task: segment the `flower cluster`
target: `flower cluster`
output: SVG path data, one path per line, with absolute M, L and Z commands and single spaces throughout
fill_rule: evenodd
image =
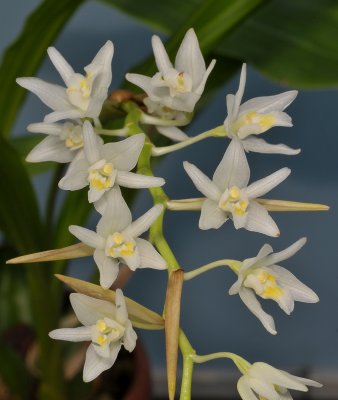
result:
M 271 96 L 254 98 L 241 104 L 246 81 L 246 63 L 242 68 L 238 92 L 226 95 L 227 115 L 222 125 L 190 139 L 180 128 L 191 121 L 195 107 L 203 92 L 209 75 L 216 63 L 213 59 L 207 68 L 194 30 L 190 28 L 179 47 L 173 66 L 159 37 L 152 37 L 152 45 L 158 72 L 152 77 L 128 73 L 125 78 L 145 91 L 145 97 L 134 102 L 131 95 L 117 105 L 121 113 L 125 113 L 125 126 L 115 130 L 102 128 L 100 117 L 112 78 L 111 65 L 114 45 L 109 41 L 102 47 L 89 65 L 84 68 L 85 74 L 76 73 L 55 48 L 48 48 L 48 55 L 64 82 L 65 87 L 45 82 L 36 78 L 18 78 L 18 83 L 38 96 L 52 111 L 42 122 L 30 124 L 27 129 L 31 132 L 43 133 L 48 136 L 30 152 L 26 160 L 32 162 L 51 161 L 70 163 L 65 175 L 58 184 L 61 189 L 73 191 L 88 187 L 88 202 L 93 204 L 100 217 L 95 231 L 71 224 L 69 231 L 83 243 L 78 245 L 92 256 L 99 271 L 100 293 L 106 293 L 118 277 L 121 264 L 132 270 L 147 268 L 172 271 L 173 256 L 163 237 L 157 243 L 158 235 L 162 235 L 162 216 L 170 202 L 161 187 L 166 183 L 162 177 L 153 177 L 150 165 L 150 156 L 177 150 L 210 136 L 228 137 L 230 142 L 211 179 L 190 162 L 184 162 L 184 169 L 204 198 L 172 201 L 171 209 L 182 207 L 196 209 L 196 200 L 200 207 L 199 229 L 218 229 L 230 219 L 236 229 L 244 229 L 273 237 L 279 236 L 280 232 L 262 197 L 288 178 L 291 171 L 287 166 L 250 184 L 250 169 L 245 152 L 274 153 L 294 155 L 300 152 L 283 144 L 270 144 L 257 136 L 276 126 L 292 127 L 291 118 L 284 111 L 296 97 L 297 91 L 290 91 Z M 230 295 L 238 294 L 248 308 L 271 334 L 277 334 L 273 318 L 263 310 L 257 298 L 275 300 L 285 313 L 290 314 L 293 310 L 295 301 L 313 303 L 319 300 L 317 295 L 290 272 L 277 264 L 293 256 L 306 243 L 303 237 L 283 251 L 275 253 L 270 245 L 265 244 L 256 256 L 242 261 L 233 260 L 217 261 L 185 274 L 185 280 L 218 266 L 229 265 L 238 278 L 229 291 Z M 70 294 L 70 302 L 82 327 L 57 329 L 49 333 L 51 338 L 76 342 L 89 341 L 83 373 L 84 381 L 89 382 L 113 365 L 122 346 L 130 352 L 135 348 L 137 336 L 131 324 L 140 323 L 131 319 L 122 290 L 117 289 L 111 301 L 77 293 Z M 316 382 L 297 377 L 263 363 L 250 364 L 245 360 L 231 353 L 219 353 L 234 361 L 243 375 L 238 382 L 238 391 L 243 400 L 283 400 L 292 399 L 288 389 L 306 391 L 308 386 L 321 386 Z M 155 204 L 140 217 L 134 220 L 120 187 L 132 189 L 151 188 Z M 148 132 L 154 127 L 161 134 L 179 143 L 158 149 Z M 151 241 L 139 237 L 155 225 L 157 230 Z M 115 136 L 113 141 L 105 141 L 101 135 Z M 197 356 L 193 351 L 191 360 L 202 360 L 204 356 Z M 68 253 L 76 250 L 67 248 Z

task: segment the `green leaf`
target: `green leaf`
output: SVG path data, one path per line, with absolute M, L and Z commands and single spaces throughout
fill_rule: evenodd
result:
M 24 27 L 16 41 L 9 47 L 5 53 L 0 69 L 0 85 L 1 89 L 0 106 L 0 129 L 4 135 L 9 135 L 17 114 L 26 92 L 15 83 L 15 78 L 23 76 L 33 76 L 36 72 L 46 54 L 46 49 L 55 39 L 60 31 L 78 7 L 85 0 L 44 0 L 27 20 Z
M 29 297 L 25 275 L 25 270 L 20 266 L 17 268 L 13 268 L 13 266 L 5 264 L 6 260 L 15 257 L 17 253 L 10 247 L 0 247 L 0 299 L 6 299 L 6 301 L 0 301 L 0 332 L 14 324 L 23 322 L 30 323 L 32 319 L 29 301 Z
M 42 234 L 42 225 L 41 225 L 37 202 L 34 191 L 26 170 L 23 165 L 18 154 L 5 138 L 0 137 L 0 146 L 1 150 L 0 165 L 0 173 L 1 177 L 0 184 L 1 197 L 0 198 L 0 228 L 5 234 L 10 242 L 21 252 L 31 252 L 39 250 L 41 244 Z
M 175 28 L 179 27 L 192 12 L 198 7 L 199 7 L 204 0 L 187 0 L 183 1 L 179 0 L 169 0 L 165 1 L 151 0 L 141 0 L 137 1 L 133 0 L 101 0 L 102 2 L 114 7 L 118 8 L 123 11 L 158 30 L 168 33 L 173 32 Z
M 248 61 L 266 76 L 284 83 L 300 87 L 310 87 L 338 85 L 338 2 L 330 0 L 274 0 L 267 3 L 223 40 L 217 51 L 222 55 Z
M 31 383 L 24 362 L 17 353 L 8 346 L 4 341 L 0 339 L 0 353 L 1 355 L 0 372 L 1 379 L 5 382 L 8 388 L 11 392 L 16 394 L 20 396 L 19 398 L 23 400 L 30 398 L 31 392 Z

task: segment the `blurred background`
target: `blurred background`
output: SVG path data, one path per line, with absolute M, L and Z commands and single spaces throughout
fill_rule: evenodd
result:
M 184 270 L 188 271 L 216 259 L 227 258 L 243 259 L 255 256 L 263 243 L 270 243 L 278 252 L 305 235 L 308 239 L 307 245 L 283 265 L 320 296 L 319 304 L 297 303 L 291 316 L 286 315 L 275 305 L 266 300 L 262 307 L 274 316 L 278 333 L 275 337 L 266 332 L 258 321 L 244 306 L 238 296 L 229 296 L 227 292 L 235 278 L 232 272 L 219 268 L 184 284 L 181 318 L 181 324 L 199 354 L 221 351 L 233 351 L 252 361 L 264 361 L 274 365 L 326 383 L 326 389 L 313 391 L 312 398 L 338 398 L 338 314 L 337 209 L 338 187 L 337 183 L 338 161 L 338 90 L 333 88 L 322 89 L 300 89 L 298 97 L 287 110 L 294 123 L 294 128 L 272 128 L 263 137 L 270 142 L 286 144 L 303 150 L 298 156 L 248 154 L 251 171 L 251 181 L 261 178 L 287 165 L 292 171 L 291 176 L 266 197 L 280 199 L 324 203 L 331 207 L 330 212 L 314 213 L 275 213 L 273 216 L 281 231 L 281 238 L 275 239 L 242 230 L 236 232 L 230 223 L 215 231 L 202 231 L 198 229 L 199 212 L 167 212 L 165 227 L 166 236 Z M 78 72 L 87 65 L 100 47 L 109 39 L 114 43 L 112 90 L 119 88 L 126 72 L 151 54 L 150 37 L 155 33 L 166 39 L 166 35 L 107 5 L 90 1 L 80 7 L 53 44 Z M 198 193 L 182 168 L 182 161 L 189 160 L 211 177 L 228 144 L 226 139 L 209 139 L 163 158 L 156 168 L 156 175 L 166 178 L 166 191 L 171 198 L 199 197 Z M 194 392 L 202 395 L 226 398 L 234 394 L 237 374 L 225 360 L 196 367 Z M 151 270 L 143 270 L 135 273 L 124 290 L 126 295 L 159 312 L 163 309 L 167 279 L 166 274 Z M 186 131 L 191 136 L 222 124 L 226 116 L 225 95 L 237 91 L 239 76 L 238 71 L 228 82 L 218 87 L 204 109 L 195 118 Z M 14 0 L 3 3 L 0 18 L 0 52 L 4 51 L 19 33 L 26 18 L 40 2 L 36 0 Z M 164 395 L 166 390 L 164 337 L 161 332 L 139 331 L 139 335 L 149 356 L 156 396 Z M 251 65 L 250 60 L 244 101 L 253 97 L 275 94 L 299 87 L 282 85 L 265 77 Z M 48 109 L 34 96 L 29 94 L 18 117 L 13 131 L 15 136 L 30 135 L 26 130 L 27 124 L 41 121 Z M 51 172 L 45 172 L 34 177 L 34 184 L 41 208 L 45 205 Z M 86 279 L 94 269 L 90 258 L 72 263 L 69 274 Z M 145 189 L 140 192 L 133 206 L 133 213 L 136 218 L 151 206 L 151 198 Z M 48 81 L 58 83 L 59 77 L 50 61 L 45 59 L 37 75 Z M 93 214 L 86 226 L 95 227 L 98 217 Z

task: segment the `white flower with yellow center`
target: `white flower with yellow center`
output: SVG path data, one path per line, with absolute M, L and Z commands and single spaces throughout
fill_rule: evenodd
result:
M 97 299 L 78 293 L 71 293 L 70 298 L 71 304 L 78 319 L 84 326 L 76 328 L 67 328 L 57 329 L 50 332 L 49 336 L 54 339 L 76 342 L 89 341 L 91 342 L 87 350 L 85 363 L 83 373 L 83 381 L 88 382 L 94 379 L 104 371 L 112 367 L 115 362 L 122 345 L 130 352 L 134 350 L 136 344 L 137 336 L 128 317 L 127 309 L 124 297 L 121 290 L 117 288 L 116 293 L 115 305 L 104 300 Z
M 223 225 L 229 218 L 233 220 L 234 225 L 236 229 L 244 228 L 250 231 L 259 232 L 271 236 L 279 236 L 279 231 L 277 226 L 265 208 L 256 201 L 257 198 L 265 194 L 285 180 L 291 172 L 289 168 L 283 168 L 268 176 L 249 185 L 250 171 L 244 150 L 237 138 L 234 138 L 229 145 L 223 158 L 217 168 L 211 180 L 192 164 L 184 161 L 184 168 L 192 180 L 196 187 L 206 198 L 202 206 L 199 227 L 204 230 L 213 228 L 217 229 Z
M 268 364 L 261 362 L 256 362 L 249 367 L 249 368 L 238 381 L 237 388 L 242 400 L 292 400 L 292 397 L 288 389 L 304 392 L 308 391 L 307 386 L 318 387 L 323 387 L 320 383 L 312 380 L 299 377 L 273 367 Z
M 277 95 L 254 98 L 241 104 L 246 82 L 246 64 L 243 64 L 238 91 L 235 95 L 231 94 L 226 96 L 227 107 L 228 115 L 224 122 L 224 126 L 228 137 L 232 138 L 237 136 L 241 141 L 246 151 L 250 151 L 262 153 L 276 153 L 290 155 L 294 155 L 299 153 L 301 149 L 293 149 L 283 144 L 270 144 L 256 136 L 265 132 L 275 126 L 292 127 L 292 121 L 290 116 L 283 111 L 295 98 L 298 92 L 295 90 L 284 92 Z
M 138 74 L 134 74 L 130 73 L 126 74 L 126 79 L 144 90 L 154 105 L 167 107 L 173 110 L 187 112 L 193 112 L 195 105 L 203 93 L 206 81 L 215 64 L 215 60 L 212 61 L 207 69 L 199 45 L 196 35 L 193 29 L 189 29 L 184 38 L 177 53 L 175 61 L 175 66 L 172 65 L 163 44 L 158 36 L 153 36 L 152 41 L 152 45 L 156 63 L 159 71 L 152 78 Z
M 119 262 L 125 263 L 130 269 L 134 271 L 138 268 L 152 268 L 161 270 L 167 268 L 166 262 L 155 249 L 151 243 L 138 237 L 143 233 L 147 231 L 163 210 L 163 206 L 158 204 L 153 207 L 147 212 L 136 220 L 132 222 L 131 213 L 118 188 L 113 188 L 110 192 L 107 198 L 107 203 L 105 211 L 97 226 L 97 231 L 95 232 L 82 227 L 73 225 L 69 227 L 70 232 L 85 244 L 95 249 L 94 254 L 94 259 L 100 272 L 100 283 L 102 287 L 109 288 L 115 280 L 119 271 Z
M 107 97 L 108 91 L 112 76 L 111 69 L 111 63 L 114 49 L 111 41 L 107 41 L 105 45 L 101 48 L 90 64 L 84 68 L 86 75 L 76 73 L 73 69 L 58 51 L 53 47 L 48 48 L 48 54 L 52 62 L 66 85 L 66 88 L 59 85 L 49 83 L 37 78 L 32 77 L 18 78 L 17 83 L 23 87 L 37 95 L 45 104 L 54 111 L 46 116 L 44 121 L 50 123 L 65 119 L 90 118 L 97 118 L 101 111 L 103 103 Z
M 130 137 L 119 142 L 104 144 L 98 140 L 98 136 L 94 132 L 90 123 L 86 120 L 83 126 L 84 149 L 84 153 L 83 157 L 73 161 L 64 178 L 59 181 L 59 188 L 66 190 L 78 190 L 89 185 L 88 199 L 90 203 L 94 202 L 95 207 L 102 214 L 104 210 L 106 202 L 105 197 L 107 193 L 114 185 L 118 185 L 130 188 L 145 188 L 157 186 L 161 186 L 166 182 L 161 178 L 142 175 L 130 172 L 136 165 L 138 158 L 143 147 L 145 137 L 144 134 L 138 134 Z
M 238 272 L 238 279 L 229 290 L 230 295 L 238 294 L 242 300 L 249 309 L 262 323 L 265 328 L 272 334 L 276 334 L 275 326 L 273 318 L 263 310 L 256 297 L 258 296 L 264 299 L 270 299 L 276 301 L 282 310 L 289 315 L 293 310 L 295 301 L 310 303 L 314 303 L 319 301 L 318 296 L 309 288 L 298 280 L 292 273 L 276 264 L 289 258 L 299 251 L 306 242 L 306 238 L 302 238 L 281 252 L 275 253 L 270 245 L 266 244 L 263 246 L 256 257 L 244 260 Z
M 31 162 L 54 161 L 61 163 L 67 163 L 72 161 L 77 156 L 84 145 L 82 128 L 82 124 L 77 124 L 70 122 L 66 122 L 62 124 L 58 123 L 35 123 L 28 125 L 27 130 L 34 133 L 42 133 L 47 135 L 47 137 L 41 141 L 38 145 L 33 148 L 26 158 L 26 161 Z

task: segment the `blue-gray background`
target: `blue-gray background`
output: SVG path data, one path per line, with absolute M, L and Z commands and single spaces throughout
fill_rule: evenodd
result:
M 267 333 L 236 296 L 228 296 L 227 291 L 235 278 L 231 272 L 219 268 L 184 285 L 182 312 L 182 325 L 195 348 L 201 354 L 225 350 L 237 352 L 252 361 L 262 360 L 281 366 L 336 368 L 338 360 L 338 308 L 337 215 L 336 200 L 338 196 L 337 176 L 338 90 L 302 91 L 288 110 L 294 121 L 294 128 L 274 128 L 264 135 L 269 141 L 302 148 L 301 154 L 295 157 L 249 154 L 249 160 L 252 170 L 252 181 L 261 178 L 284 166 L 292 168 L 292 175 L 269 196 L 273 198 L 324 203 L 331 205 L 331 212 L 302 214 L 273 214 L 282 234 L 280 238 L 275 239 L 244 231 L 235 231 L 230 223 L 216 231 L 199 231 L 197 213 L 168 213 L 166 219 L 166 233 L 168 240 L 184 269 L 188 270 L 220 258 L 246 258 L 254 256 L 264 243 L 269 243 L 279 251 L 303 236 L 308 236 L 308 244 L 294 257 L 283 264 L 320 295 L 320 303 L 313 305 L 297 303 L 293 315 L 287 316 L 275 305 L 264 301 L 264 308 L 274 315 L 278 333 L 276 338 Z M 153 31 L 119 12 L 94 2 L 87 2 L 74 16 L 54 45 L 80 73 L 107 39 L 113 40 L 115 47 L 112 90 L 118 87 L 129 68 L 151 53 L 150 39 Z M 222 139 L 211 139 L 166 157 L 155 172 L 167 180 L 166 191 L 172 199 L 199 196 L 182 168 L 182 162 L 189 159 L 210 176 L 224 153 L 228 142 Z M 143 270 L 136 273 L 125 289 L 126 295 L 161 312 L 166 286 L 166 273 L 149 270 Z M 25 18 L 40 1 L 34 0 L 14 0 L 3 5 L 0 21 L 0 52 L 18 35 Z M 235 93 L 238 83 L 238 74 L 232 81 L 222 87 L 201 115 L 196 117 L 188 132 L 193 135 L 221 124 L 225 117 L 225 93 Z M 245 99 L 278 93 L 287 89 L 269 81 L 249 67 Z M 25 128 L 28 123 L 41 121 L 47 110 L 38 99 L 30 95 L 14 129 L 17 135 L 27 134 Z M 162 332 L 140 332 L 154 367 L 164 366 L 164 343 Z M 47 80 L 57 82 L 59 78 L 51 63 L 46 59 L 38 75 Z M 143 191 L 133 209 L 135 216 L 139 215 L 152 205 L 148 193 Z M 45 183 L 49 178 L 48 174 L 35 181 L 35 185 L 42 204 L 45 197 Z M 91 264 L 89 259 L 84 259 L 71 270 L 78 275 Z

